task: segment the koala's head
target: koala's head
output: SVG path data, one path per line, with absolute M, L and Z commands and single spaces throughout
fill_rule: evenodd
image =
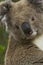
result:
M 36 37 L 38 35 L 43 33 L 43 20 L 42 15 L 43 17 L 43 11 L 42 0 L 41 1 L 39 0 L 22 0 L 20 1 L 15 3 L 11 2 L 9 5 L 9 3 L 5 3 L 0 6 L 1 8 L 1 15 L 3 16 L 0 16 L 1 21 L 6 21 L 5 25 L 9 26 L 8 27 L 8 31 L 10 31 L 14 37 L 15 36 L 17 39 L 21 40 L 19 39 L 32 39 Z M 37 4 L 37 5 L 36 6 L 36 4 Z M 7 23 L 7 24 L 6 25 L 6 23 Z

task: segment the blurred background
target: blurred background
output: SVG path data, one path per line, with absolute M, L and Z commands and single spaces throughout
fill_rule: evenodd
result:
M 5 30 L 1 24 L 0 25 L 0 65 L 3 65 L 4 63 L 4 59 L 5 53 L 7 46 L 8 42 L 7 44 L 8 40 L 8 34 Z M 18 0 L 12 0 L 15 2 L 20 1 Z M 3 1 L 5 0 L 0 0 L 0 2 Z

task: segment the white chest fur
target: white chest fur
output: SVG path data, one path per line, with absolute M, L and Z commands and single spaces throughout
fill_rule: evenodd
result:
M 40 36 L 33 41 L 33 42 L 39 49 L 43 51 L 43 35 Z

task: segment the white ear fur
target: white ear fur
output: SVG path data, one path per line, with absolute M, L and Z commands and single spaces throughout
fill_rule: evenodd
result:
M 43 35 L 42 35 L 38 37 L 32 42 L 40 49 L 38 50 L 42 50 L 43 52 Z

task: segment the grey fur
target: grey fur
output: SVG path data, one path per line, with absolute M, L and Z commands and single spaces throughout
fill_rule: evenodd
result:
M 33 42 L 34 40 L 42 35 L 43 35 L 43 9 L 42 11 L 43 8 L 41 10 L 38 4 L 39 0 L 33 0 L 35 1 L 31 0 L 26 1 L 28 0 L 22 0 L 18 2 L 15 2 L 17 3 L 11 2 L 12 3 L 6 5 L 10 6 L 8 5 L 11 5 L 11 9 L 10 7 L 9 9 L 5 15 L 6 15 L 7 20 L 6 21 L 8 26 L 9 32 L 10 30 L 9 35 L 8 46 L 6 51 L 5 58 L 5 65 L 43 65 L 43 51 L 42 51 L 38 48 L 37 47 L 37 46 L 33 44 Z M 29 35 L 26 36 L 23 31 L 21 27 L 21 26 L 23 22 L 27 22 L 30 23 L 31 29 L 32 27 L 33 34 L 32 34 L 28 36 Z M 7 3 L 5 3 L 4 2 L 0 4 L 0 10 L 2 6 L 3 8 L 3 3 L 5 4 Z M 36 8 L 36 4 L 34 3 L 37 3 L 37 7 Z M 36 9 L 39 8 L 38 10 Z M 1 9 L 0 12 L 2 11 Z M 33 6 L 34 4 L 35 6 Z M 43 5 L 41 6 L 43 7 Z M 18 29 L 17 27 L 18 25 Z

